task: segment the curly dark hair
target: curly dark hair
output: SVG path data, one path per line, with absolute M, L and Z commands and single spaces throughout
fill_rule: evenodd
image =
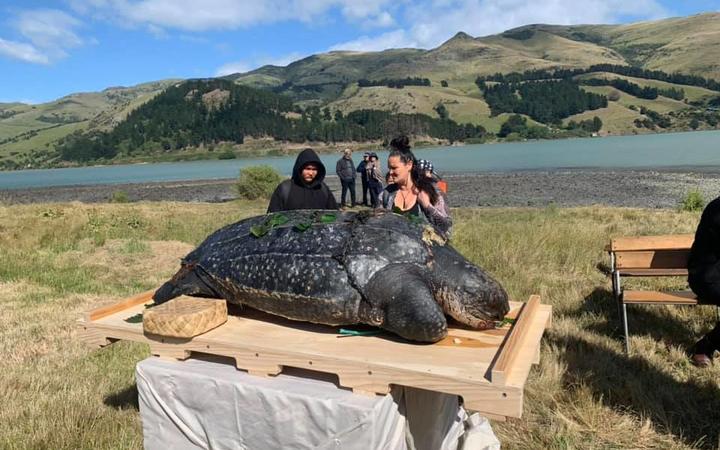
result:
M 410 174 L 413 182 L 419 191 L 423 191 L 427 193 L 433 205 L 437 203 L 438 195 L 437 191 L 431 179 L 426 177 L 420 167 L 416 158 L 410 149 L 408 136 L 401 135 L 391 140 L 390 144 L 391 150 L 388 157 L 399 157 L 401 162 L 406 164 L 412 160 L 413 166 Z

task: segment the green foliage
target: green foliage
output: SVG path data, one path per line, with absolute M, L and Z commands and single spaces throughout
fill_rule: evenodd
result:
M 228 149 L 218 154 L 218 159 L 221 160 L 226 160 L 235 159 L 236 155 L 233 151 Z
M 239 197 L 244 199 L 253 200 L 261 198 L 269 198 L 277 186 L 283 179 L 281 175 L 273 168 L 267 165 L 252 166 L 241 169 L 236 187 Z
M 405 86 L 431 86 L 430 80 L 426 78 L 412 77 L 406 77 L 408 78 L 396 79 L 385 78 L 380 80 L 374 80 L 362 79 L 358 80 L 358 86 L 362 88 L 363 87 L 384 86 L 401 89 Z
M 688 192 L 685 197 L 681 200 L 680 205 L 680 210 L 690 212 L 697 212 L 702 211 L 705 205 L 705 202 L 700 191 L 696 189 Z
M 113 203 L 127 203 L 130 201 L 127 192 L 120 190 L 118 191 L 114 191 L 111 196 L 110 202 Z
M 700 123 L 698 119 L 694 117 L 693 117 L 690 122 L 689 125 L 693 130 L 695 130 L 699 127 Z
M 568 123 L 567 128 L 569 130 L 578 130 L 583 131 L 589 133 L 597 132 L 601 129 L 603 124 L 601 119 L 595 115 L 593 119 L 585 120 L 578 122 L 572 121 L 572 120 Z
M 441 86 L 444 87 L 448 87 L 448 82 L 445 80 L 441 80 Z
M 562 80 L 558 81 L 531 81 L 520 83 L 501 83 L 491 86 L 484 86 L 484 97 L 491 109 L 493 115 L 509 112 L 527 115 L 542 123 L 559 123 L 561 119 L 588 110 L 593 110 L 607 106 L 607 97 L 600 95 L 580 90 L 577 82 L 570 80 Z

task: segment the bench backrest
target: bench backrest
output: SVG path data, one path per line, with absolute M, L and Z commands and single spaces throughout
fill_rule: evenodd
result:
M 615 267 L 620 270 L 647 269 L 686 269 L 689 254 L 694 238 L 692 234 L 684 235 L 645 236 L 633 237 L 625 237 L 612 239 L 609 250 L 615 254 Z

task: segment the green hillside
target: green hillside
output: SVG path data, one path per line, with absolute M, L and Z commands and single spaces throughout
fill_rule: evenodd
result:
M 265 66 L 251 72 L 223 77 L 225 81 L 286 96 L 293 102 L 292 111 L 284 112 L 285 119 L 303 119 L 327 110 L 327 115 L 345 117 L 354 112 L 368 110 L 391 115 L 421 115 L 433 120 L 448 119 L 457 123 L 481 126 L 495 135 L 512 115 L 521 114 L 532 131 L 513 133 L 514 138 L 557 137 L 596 132 L 588 125 L 596 116 L 603 122 L 599 135 L 716 128 L 720 119 L 720 65 L 714 62 L 720 57 L 720 13 L 707 14 L 622 25 L 582 25 L 576 26 L 528 25 L 490 36 L 473 37 L 461 32 L 435 49 L 394 49 L 378 52 L 336 51 L 309 56 L 283 67 Z M 45 104 L 0 103 L 0 168 L 26 168 L 69 163 L 59 158 L 59 146 L 70 134 L 94 138 L 123 124 L 131 113 L 180 80 L 166 80 L 125 88 L 109 88 L 101 92 L 72 94 Z M 211 139 L 200 139 L 183 148 L 186 141 L 178 134 L 162 138 L 191 152 L 194 157 L 206 157 Z M 132 148 L 115 148 L 119 155 L 156 154 L 163 141 Z M 274 132 L 253 140 L 262 139 L 269 151 L 283 151 L 285 138 Z M 561 73 L 563 95 L 541 94 L 542 87 L 533 84 L 556 80 Z M 505 83 L 500 97 L 487 98 L 477 78 L 486 80 L 485 88 Z M 610 100 L 608 104 L 582 104 L 581 93 L 599 95 Z M 329 142 L 348 133 L 323 130 L 321 142 Z M 426 79 L 428 84 L 397 86 L 398 80 Z M 496 74 L 515 74 L 512 79 L 495 79 Z M 319 137 L 313 134 L 306 141 L 317 142 Z M 554 97 L 561 99 L 562 105 L 554 105 Z M 275 145 L 268 135 L 280 139 Z M 543 71 L 543 76 L 526 72 Z M 585 120 L 588 124 L 574 127 Z
M 155 82 L 145 83 L 131 87 L 113 87 L 97 92 L 72 94 L 52 102 L 36 105 L 30 105 L 19 103 L 0 103 L 0 161 L 13 161 L 22 167 L 33 166 L 35 160 L 44 158 L 46 154 L 55 154 L 55 144 L 65 136 L 76 131 L 110 130 L 123 120 L 129 112 L 161 92 L 178 80 L 164 80 Z

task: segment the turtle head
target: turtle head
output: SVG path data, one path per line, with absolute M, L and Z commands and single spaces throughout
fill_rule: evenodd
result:
M 445 312 L 459 322 L 474 328 L 488 328 L 492 322 L 503 319 L 509 310 L 508 296 L 502 286 L 478 267 L 471 263 L 451 247 L 446 245 L 433 247 L 434 256 L 433 271 L 435 283 L 435 298 Z

